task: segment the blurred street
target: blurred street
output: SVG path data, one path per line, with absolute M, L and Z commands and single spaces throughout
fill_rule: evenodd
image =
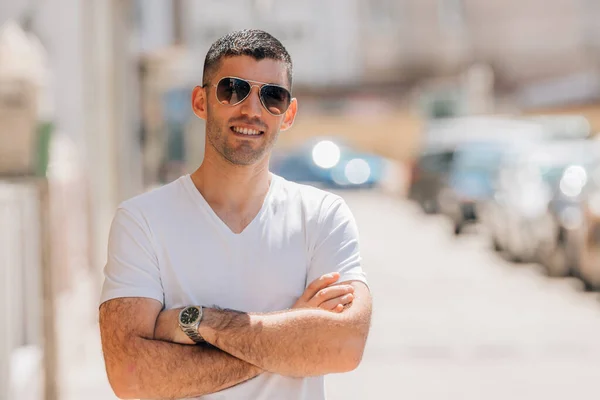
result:
M 328 377 L 328 391 L 331 400 L 388 398 L 409 399 L 597 399 L 597 378 L 600 373 L 600 305 L 596 295 L 580 291 L 575 280 L 546 278 L 531 264 L 514 265 L 505 261 L 491 249 L 484 235 L 465 235 L 456 239 L 452 234 L 452 225 L 442 217 L 425 217 L 412 204 L 369 192 L 345 194 L 346 198 L 357 219 L 360 228 L 364 264 L 374 296 L 374 317 L 372 330 L 361 366 L 352 373 Z
M 344 195 L 359 224 L 364 264 L 374 296 L 374 322 L 360 369 L 328 378 L 330 399 L 597 399 L 600 371 L 600 1 L 542 0 L 498 2 L 451 0 L 348 0 L 288 2 L 265 0 L 218 2 L 207 0 L 45 0 L 13 0 L 0 3 L 0 400 L 115 400 L 105 374 L 98 328 L 98 308 L 112 220 L 120 203 L 210 164 L 212 117 L 201 118 L 190 101 L 199 84 L 220 113 L 244 114 L 255 82 L 260 82 L 260 121 L 274 131 L 288 126 L 272 116 L 294 124 L 279 135 L 267 162 L 270 171 L 291 181 L 319 185 Z M 286 62 L 287 83 L 244 70 L 234 77 L 209 62 L 225 35 L 244 29 L 244 35 L 273 36 L 286 50 L 266 61 Z M 234 126 L 231 140 L 264 140 L 268 134 Z M 231 50 L 244 41 L 233 35 Z

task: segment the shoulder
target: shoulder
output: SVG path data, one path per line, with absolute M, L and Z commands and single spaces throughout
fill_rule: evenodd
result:
M 286 212 L 291 214 L 296 212 L 300 213 L 307 229 L 315 229 L 315 232 L 321 231 L 327 227 L 332 228 L 348 223 L 354 224 L 354 217 L 350 209 L 343 198 L 336 194 L 308 185 L 288 181 L 281 177 L 277 177 L 278 181 L 277 202 L 286 204 L 283 208 Z
M 186 182 L 187 176 L 183 176 L 174 181 L 159 187 L 153 189 L 126 200 L 119 204 L 117 212 L 123 212 L 139 218 L 149 217 L 155 214 L 159 215 L 163 214 L 166 210 L 172 210 L 177 204 L 182 202 L 186 195 Z
M 291 205 L 300 207 L 307 217 L 321 217 L 329 212 L 340 204 L 346 204 L 340 196 L 322 189 L 312 186 L 289 181 L 282 177 L 276 176 L 278 183 L 277 197 L 279 201 L 286 202 Z

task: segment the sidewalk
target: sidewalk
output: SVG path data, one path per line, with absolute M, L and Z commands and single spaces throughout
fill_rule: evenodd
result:
M 81 271 L 73 281 L 78 283 L 73 289 L 59 296 L 56 302 L 56 313 L 59 361 L 59 380 L 60 400 L 117 400 L 107 381 L 101 349 L 100 338 L 97 320 L 98 311 L 97 302 L 98 289 L 91 275 L 85 271 Z

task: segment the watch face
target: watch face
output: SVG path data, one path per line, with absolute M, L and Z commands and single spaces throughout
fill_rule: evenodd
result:
M 191 307 L 186 309 L 182 312 L 180 320 L 182 324 L 187 325 L 194 323 L 199 317 L 199 311 L 196 307 Z

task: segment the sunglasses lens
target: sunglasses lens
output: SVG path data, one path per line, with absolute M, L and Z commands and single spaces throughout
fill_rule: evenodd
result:
M 234 78 L 222 78 L 218 84 L 216 90 L 217 99 L 223 104 L 234 105 L 242 101 L 247 97 L 251 90 L 251 87 L 249 83 L 243 80 Z
M 286 112 L 289 107 L 291 100 L 291 95 L 289 91 L 284 88 L 277 86 L 270 85 L 266 85 L 261 88 L 261 98 L 266 109 L 271 113 L 275 115 L 280 115 Z

